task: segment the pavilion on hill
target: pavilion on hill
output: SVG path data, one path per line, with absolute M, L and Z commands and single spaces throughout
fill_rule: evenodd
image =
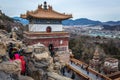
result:
M 68 51 L 69 35 L 69 33 L 68 32 L 64 32 L 63 29 L 62 24 L 62 20 L 65 20 L 73 17 L 72 16 L 71 14 L 60 13 L 56 11 L 55 12 L 52 8 L 52 6 L 46 4 L 48 3 L 44 2 L 44 5 L 39 5 L 37 9 L 33 11 L 27 11 L 26 14 L 21 14 L 21 18 L 24 18 L 29 20 L 28 31 L 25 31 L 24 34 L 24 42 L 28 45 L 30 45 L 35 44 L 40 42 L 41 43 L 45 45 L 46 46 L 50 46 L 54 47 L 55 50 L 60 51 Z

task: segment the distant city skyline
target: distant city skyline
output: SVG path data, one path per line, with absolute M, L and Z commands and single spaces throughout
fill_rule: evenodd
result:
M 46 1 L 48 5 L 52 5 L 52 6 L 54 10 L 62 13 L 71 14 L 73 15 L 73 18 L 71 19 L 83 18 L 87 18 L 92 20 L 107 21 L 115 21 L 120 20 L 120 0 L 0 0 L 0 11 L 1 9 L 3 13 L 4 12 L 7 15 L 11 17 L 17 16 L 21 16 L 19 15 L 22 14 L 26 13 L 27 9 L 29 11 L 37 9 L 38 5 L 43 4 L 44 1 Z

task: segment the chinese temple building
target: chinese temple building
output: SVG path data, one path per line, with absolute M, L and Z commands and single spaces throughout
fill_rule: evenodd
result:
M 45 1 L 43 6 L 42 4 L 38 6 L 38 8 L 34 11 L 27 11 L 26 14 L 21 14 L 21 18 L 24 18 L 29 20 L 28 31 L 25 31 L 24 34 L 24 42 L 28 45 L 36 44 L 37 43 L 41 43 L 45 45 L 46 46 L 53 45 L 55 50 L 62 51 L 66 51 L 68 50 L 69 34 L 68 32 L 64 32 L 63 29 L 62 24 L 62 20 L 66 20 L 67 19 L 72 18 L 72 15 L 67 14 L 63 13 L 64 14 L 54 11 L 52 8 L 52 6 L 48 5 L 47 4 Z

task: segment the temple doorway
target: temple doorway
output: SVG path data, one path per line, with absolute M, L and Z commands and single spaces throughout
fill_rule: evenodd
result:
M 49 26 L 46 28 L 46 32 L 50 33 L 52 30 L 50 26 Z

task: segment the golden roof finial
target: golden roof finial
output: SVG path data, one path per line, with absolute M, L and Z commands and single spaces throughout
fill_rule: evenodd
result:
M 45 0 L 44 5 L 44 9 L 47 10 L 47 2 Z

